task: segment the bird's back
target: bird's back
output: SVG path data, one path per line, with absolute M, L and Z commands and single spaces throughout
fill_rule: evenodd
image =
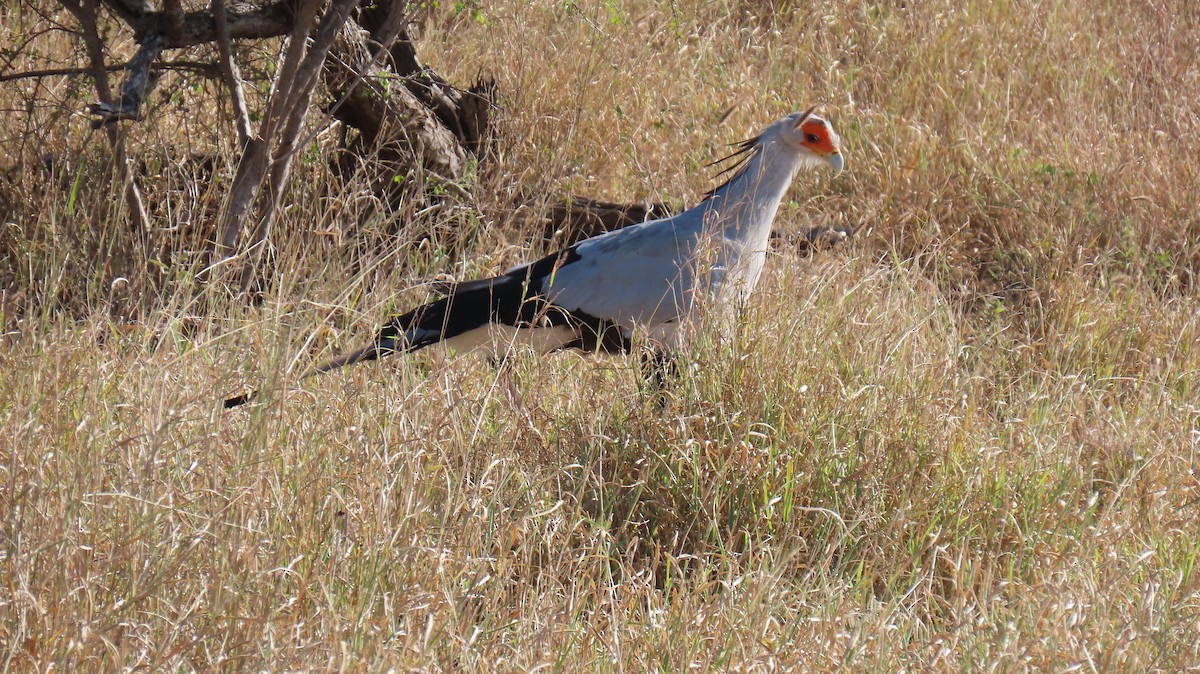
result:
M 567 310 L 604 318 L 630 330 L 638 326 L 652 327 L 658 324 L 678 320 L 691 304 L 696 276 L 695 255 L 702 234 L 697 212 L 687 211 L 672 217 L 643 223 L 588 239 L 574 246 L 576 260 L 557 269 L 545 281 L 541 289 L 549 301 Z

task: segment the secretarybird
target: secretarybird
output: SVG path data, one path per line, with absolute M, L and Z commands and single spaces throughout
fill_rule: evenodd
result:
M 496 357 L 516 345 L 526 345 L 541 353 L 571 348 L 594 352 L 630 353 L 635 337 L 645 337 L 661 357 L 676 341 L 680 326 L 706 297 L 721 303 L 737 303 L 754 289 L 764 265 L 773 219 L 794 175 L 802 168 L 826 164 L 836 173 L 843 169 L 840 139 L 827 121 L 813 114 L 813 108 L 781 118 L 752 139 L 740 143 L 728 158 L 736 161 L 720 173 L 731 175 L 694 207 L 671 217 L 653 220 L 594 236 L 536 261 L 512 268 L 496 277 L 457 283 L 446 288 L 445 296 L 387 321 L 369 346 L 311 368 L 301 378 L 395 353 L 409 353 L 441 342 L 457 352 L 482 350 Z M 255 397 L 253 392 L 225 400 L 226 408 L 240 405 Z

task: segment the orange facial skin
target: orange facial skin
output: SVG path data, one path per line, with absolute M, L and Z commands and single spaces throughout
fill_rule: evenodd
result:
M 823 120 L 807 120 L 802 123 L 799 128 L 802 138 L 801 144 L 820 156 L 825 156 L 840 153 L 839 142 L 836 136 Z

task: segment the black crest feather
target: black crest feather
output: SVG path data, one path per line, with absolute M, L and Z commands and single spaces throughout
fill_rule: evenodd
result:
M 718 171 L 717 178 L 730 174 L 727 178 L 718 185 L 704 194 L 703 199 L 706 200 L 710 198 L 718 191 L 739 178 L 744 174 L 751 160 L 757 156 L 762 149 L 761 141 L 762 133 L 752 138 L 731 144 L 734 150 L 728 154 L 706 165 L 709 168 L 732 161 L 733 162 Z M 795 123 L 797 127 L 805 121 L 818 106 L 814 106 L 803 112 Z

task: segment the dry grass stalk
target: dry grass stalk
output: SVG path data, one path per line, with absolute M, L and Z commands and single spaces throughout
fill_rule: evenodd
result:
M 97 261 L 129 224 L 118 182 L 99 179 L 104 158 L 68 120 L 90 98 L 88 82 L 67 78 L 8 81 L 0 92 L 2 147 L 0 258 L 0 658 L 15 670 L 309 670 L 810 671 L 985 670 L 1184 671 L 1199 662 L 1200 320 L 1199 116 L 1188 92 L 1200 90 L 1200 16 L 1190 2 L 914 3 L 530 3 L 502 1 L 431 13 L 419 41 L 427 62 L 453 82 L 492 72 L 504 97 L 492 166 L 458 186 L 470 197 L 426 210 L 379 202 L 369 166 L 332 171 L 326 134 L 301 147 L 273 234 L 279 250 L 274 295 L 258 308 L 193 305 L 197 226 L 228 191 L 238 150 L 216 142 L 232 115 L 226 103 L 195 115 L 208 83 L 177 71 L 164 74 L 153 120 L 126 139 L 130 155 L 142 158 L 152 238 L 129 245 L 167 279 L 134 323 L 114 319 L 126 287 Z M 761 292 L 734 327 L 702 334 L 665 410 L 639 389 L 635 362 L 574 357 L 518 358 L 511 364 L 533 426 L 519 421 L 489 364 L 471 358 L 395 360 L 295 387 L 289 372 L 360 340 L 389 310 L 422 298 L 427 278 L 496 272 L 537 252 L 536 214 L 511 210 L 521 194 L 583 194 L 616 202 L 688 203 L 710 185 L 702 166 L 763 122 L 818 98 L 844 138 L 848 173 L 797 184 L 778 228 L 851 227 L 856 239 L 835 253 L 800 262 L 785 247 L 771 256 Z M 20 2 L 0 9 L 8 70 L 74 66 L 88 57 L 52 26 L 56 6 Z M 270 380 L 263 404 L 241 415 L 222 415 L 218 400 L 237 383 Z M 247 107 L 261 110 L 265 52 L 246 51 Z M 113 58 L 128 58 L 136 46 L 116 43 Z

